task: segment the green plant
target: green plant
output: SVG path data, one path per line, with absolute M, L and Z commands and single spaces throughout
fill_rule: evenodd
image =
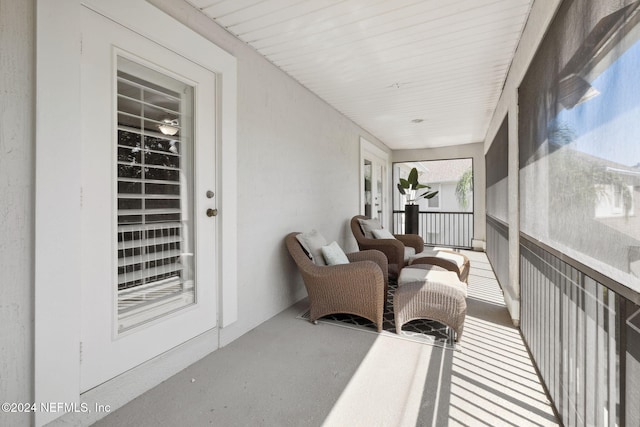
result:
M 397 188 L 401 194 L 407 196 L 407 203 L 413 205 L 417 199 L 421 198 L 430 199 L 437 195 L 439 191 L 428 191 L 431 187 L 427 185 L 418 183 L 418 173 L 415 167 L 410 170 L 410 172 L 407 179 L 400 178 Z M 420 189 L 427 189 L 427 191 L 419 196 L 416 197 L 416 192 Z
M 461 207 L 466 210 L 468 206 L 468 199 L 469 193 L 473 191 L 473 172 L 471 167 L 463 173 L 461 177 L 457 183 L 455 191 L 456 197 Z

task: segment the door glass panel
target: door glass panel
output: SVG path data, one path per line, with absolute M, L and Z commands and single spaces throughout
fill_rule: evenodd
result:
M 376 163 L 376 172 L 374 173 L 375 179 L 375 193 L 374 195 L 375 217 L 379 219 L 381 223 L 384 223 L 383 219 L 383 211 L 382 207 L 383 203 L 383 185 L 384 169 L 384 165 L 380 163 Z
M 364 215 L 372 219 L 372 183 L 373 175 L 372 177 L 373 170 L 371 161 L 367 160 L 364 160 L 363 170 L 364 176 Z
M 195 303 L 195 275 L 193 199 L 193 87 L 173 78 L 124 58 L 118 56 L 117 87 L 117 115 L 118 119 L 117 138 L 117 283 L 115 287 L 117 294 L 118 332 L 125 331 Z
M 386 218 L 384 216 L 385 196 L 385 185 L 384 181 L 386 173 L 386 166 L 384 161 L 366 152 L 363 161 L 363 167 L 362 171 L 364 182 L 364 193 L 362 196 L 364 209 L 363 214 L 368 217 L 378 219 L 384 226 Z

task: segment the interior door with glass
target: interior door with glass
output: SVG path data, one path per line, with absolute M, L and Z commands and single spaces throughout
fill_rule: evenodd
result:
M 83 15 L 82 58 L 82 139 L 83 143 L 82 208 L 82 264 L 81 389 L 85 391 L 217 326 L 216 212 L 215 150 L 216 132 L 216 74 L 88 9 Z
M 363 213 L 367 217 L 379 219 L 380 223 L 386 227 L 386 187 L 385 183 L 386 177 L 386 162 L 374 155 L 365 152 L 363 156 L 363 167 L 364 193 L 362 197 L 364 202 Z

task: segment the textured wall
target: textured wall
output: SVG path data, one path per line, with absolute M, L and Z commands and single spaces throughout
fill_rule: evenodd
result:
M 315 227 L 330 241 L 335 240 L 348 249 L 355 250 L 355 243 L 348 228 L 348 220 L 359 211 L 359 187 L 360 135 L 389 152 L 380 142 L 265 59 L 249 46 L 234 37 L 207 17 L 187 4 L 173 0 L 148 0 L 236 57 L 238 62 L 238 266 L 239 321 L 221 331 L 223 342 L 232 340 L 261 323 L 306 295 L 293 263 L 284 247 L 283 238 L 289 231 L 305 231 Z
M 176 13 L 238 59 L 238 165 L 239 321 L 223 331 L 223 340 L 229 342 L 281 311 L 306 294 L 283 244 L 283 237 L 288 231 L 316 228 L 324 233 L 328 239 L 338 241 L 349 249 L 354 249 L 347 220 L 359 210 L 359 143 L 362 136 L 389 152 L 384 145 L 221 28 L 181 2 L 167 1 Z M 0 401 L 33 402 L 33 292 L 35 113 L 35 1 L 0 0 L 0 110 L 1 114 L 0 139 L 0 209 L 1 221 L 0 258 L 4 270 L 0 289 Z M 31 425 L 31 416 L 0 413 L 0 425 Z
M 33 259 L 34 237 L 33 233 L 34 181 L 34 141 L 35 41 L 35 0 L 0 0 L 0 237 L 0 263 L 2 274 L 0 281 L 0 402 L 29 402 L 33 400 Z M 16 414 L 0 412 L 0 425 L 7 426 L 30 425 L 31 419 L 30 414 Z

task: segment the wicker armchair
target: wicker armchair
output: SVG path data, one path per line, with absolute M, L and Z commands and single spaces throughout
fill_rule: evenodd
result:
M 435 265 L 449 271 L 455 272 L 463 282 L 467 283 L 470 269 L 469 259 L 463 254 L 453 251 L 440 249 L 436 251 L 425 251 L 424 240 L 418 235 L 409 234 L 401 235 L 394 235 L 395 239 L 371 239 L 366 237 L 363 232 L 357 219 L 368 219 L 367 217 L 358 215 L 351 218 L 351 228 L 360 250 L 375 249 L 381 251 L 386 255 L 389 265 L 389 271 L 392 276 L 397 277 L 402 269 L 407 265 L 420 264 L 428 264 Z M 405 262 L 404 253 L 405 246 L 412 247 L 415 249 L 415 255 L 411 256 L 409 260 Z M 463 260 L 460 266 L 451 259 L 451 256 L 458 257 Z
M 298 267 L 308 293 L 310 305 L 310 320 L 315 323 L 320 318 L 329 314 L 344 313 L 357 315 L 372 321 L 377 325 L 378 333 L 382 330 L 384 310 L 388 286 L 388 278 L 387 261 L 384 255 L 377 251 L 365 251 L 347 254 L 350 264 L 327 266 L 320 266 L 313 263 L 296 238 L 299 233 L 295 232 L 287 235 L 285 241 L 288 250 Z
M 414 247 L 416 255 L 424 250 L 424 240 L 418 235 L 411 234 L 401 235 L 394 235 L 395 239 L 375 239 L 367 238 L 363 232 L 358 219 L 369 219 L 364 216 L 359 215 L 353 217 L 350 223 L 352 232 L 361 251 L 373 249 L 383 252 L 387 258 L 389 266 L 389 271 L 393 276 L 397 276 L 405 265 L 405 246 Z

